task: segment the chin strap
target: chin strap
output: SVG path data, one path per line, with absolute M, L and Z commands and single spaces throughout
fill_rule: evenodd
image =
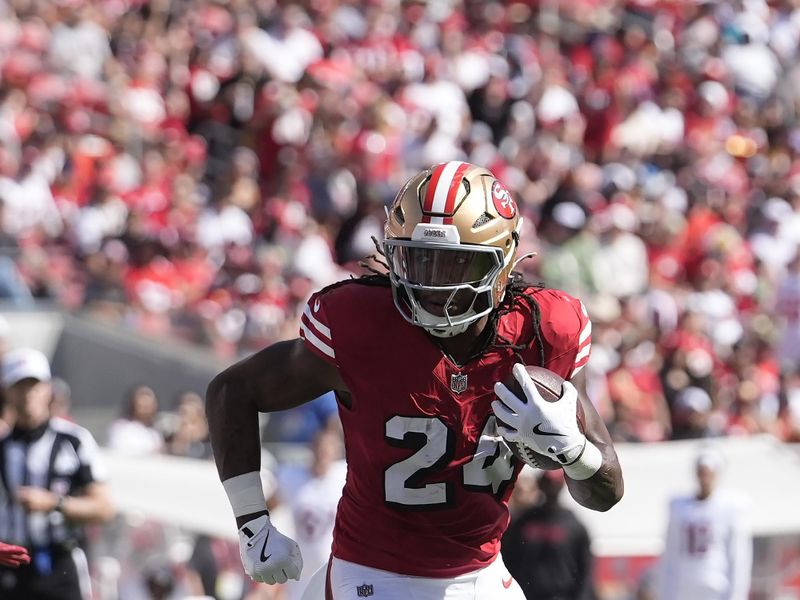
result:
M 436 316 L 426 311 L 419 305 L 416 309 L 416 313 L 418 321 L 418 325 L 425 329 L 429 333 L 434 336 L 440 338 L 449 338 L 460 334 L 467 330 L 468 326 L 474 321 L 470 321 L 458 325 L 434 326 L 426 325 L 419 317 L 425 317 L 435 319 Z
M 471 323 L 465 323 L 457 326 L 442 328 L 433 328 L 423 327 L 427 332 L 436 337 L 441 338 L 450 338 L 465 332 L 468 327 Z

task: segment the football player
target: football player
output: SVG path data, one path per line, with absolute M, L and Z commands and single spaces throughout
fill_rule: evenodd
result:
M 357 598 L 439 600 L 443 598 L 525 598 L 499 558 L 500 539 L 509 521 L 507 501 L 520 467 L 504 440 L 522 443 L 562 463 L 571 495 L 584 506 L 605 512 L 621 498 L 623 486 L 621 470 L 609 434 L 595 410 L 571 382 L 589 359 L 592 327 L 582 303 L 560 291 L 522 284 L 514 270 L 521 219 L 513 196 L 489 170 L 454 160 L 423 171 L 408 180 L 388 210 L 382 251 L 389 272 L 340 282 L 312 295 L 303 313 L 299 338 L 274 344 L 225 370 L 208 385 L 207 408 L 216 463 L 239 527 L 241 556 L 246 572 L 258 582 L 277 583 L 301 576 L 302 560 L 298 546 L 271 525 L 259 477 L 260 446 L 257 413 L 289 409 L 335 389 L 344 433 L 348 473 L 337 514 L 331 558 L 324 572 L 313 578 L 324 584 L 324 598 L 339 600 Z M 521 365 L 542 365 L 566 379 L 559 402 L 545 402 Z M 500 383 L 513 372 L 527 397 L 519 399 Z M 305 597 L 315 597 L 313 580 Z
M 694 494 L 675 497 L 670 500 L 668 522 L 664 546 L 656 575 L 656 600 L 747 600 L 750 596 L 753 554 L 753 543 L 749 520 L 750 507 L 746 499 L 732 490 L 721 488 L 718 481 L 725 462 L 722 454 L 713 446 L 704 446 L 697 456 L 695 466 L 697 489 Z

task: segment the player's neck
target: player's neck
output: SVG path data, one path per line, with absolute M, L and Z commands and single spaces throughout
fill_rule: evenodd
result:
M 466 331 L 456 336 L 449 338 L 433 338 L 442 351 L 452 360 L 457 364 L 462 366 L 469 361 L 476 350 L 477 346 L 484 341 L 484 336 L 490 334 L 487 328 L 489 320 L 489 316 L 485 316 L 474 323 L 470 325 Z

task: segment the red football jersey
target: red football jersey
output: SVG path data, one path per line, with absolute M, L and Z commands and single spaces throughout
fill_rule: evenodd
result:
M 311 297 L 301 320 L 301 334 L 310 350 L 337 366 L 352 396 L 352 408 L 338 407 L 344 431 L 348 473 L 334 528 L 333 555 L 344 560 L 405 575 L 432 577 L 454 577 L 489 565 L 500 550 L 500 539 L 509 522 L 507 500 L 521 466 L 498 436 L 491 407 L 494 383 L 507 378 L 518 354 L 526 365 L 541 365 L 540 350 L 533 334 L 532 310 L 522 298 L 499 319 L 497 342 L 479 358 L 459 367 L 444 355 L 423 329 L 407 322 L 395 308 L 389 287 L 366 285 L 355 280 L 323 290 Z M 541 335 L 547 360 L 545 366 L 569 380 L 589 358 L 591 325 L 582 303 L 562 292 L 531 287 L 525 292 L 538 303 L 541 311 Z M 523 346 L 522 351 L 509 348 L 510 344 Z

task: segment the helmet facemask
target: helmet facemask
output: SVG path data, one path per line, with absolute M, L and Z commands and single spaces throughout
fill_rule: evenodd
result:
M 452 337 L 464 332 L 470 325 L 495 309 L 495 290 L 500 276 L 506 269 L 513 255 L 513 247 L 505 257 L 499 247 L 468 245 L 391 239 L 384 242 L 384 249 L 389 267 L 395 305 L 406 320 L 425 329 L 436 337 Z

